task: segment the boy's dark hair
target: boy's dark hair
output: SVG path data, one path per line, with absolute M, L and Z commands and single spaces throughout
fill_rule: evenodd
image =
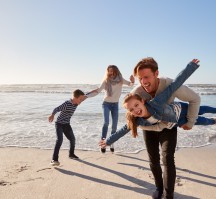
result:
M 152 72 L 156 72 L 158 69 L 158 65 L 156 61 L 151 57 L 146 57 L 148 58 L 144 58 L 140 61 L 138 63 L 134 68 L 133 73 L 134 76 L 137 76 L 137 72 L 142 69 L 148 68 L 152 70 Z
M 79 89 L 75 89 L 77 90 L 73 91 L 73 97 L 77 98 L 81 96 L 81 95 L 85 95 L 84 92 Z

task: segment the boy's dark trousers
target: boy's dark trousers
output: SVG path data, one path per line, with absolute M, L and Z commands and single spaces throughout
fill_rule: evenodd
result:
M 174 155 L 177 142 L 177 128 L 175 127 L 171 129 L 164 129 L 160 132 L 152 131 L 143 131 L 144 138 L 149 158 L 150 164 L 150 168 L 153 174 L 155 180 L 155 184 L 158 190 L 164 190 L 164 198 L 169 199 L 173 199 L 174 197 L 174 191 L 176 175 L 176 170 L 174 158 Z M 161 150 L 162 160 L 164 168 L 163 177 L 162 176 L 162 170 L 160 164 L 160 158 L 159 143 L 161 147 Z
M 75 144 L 75 137 L 72 129 L 70 125 L 71 124 L 61 124 L 56 122 L 55 125 L 56 129 L 56 133 L 57 137 L 56 144 L 54 150 L 53 156 L 53 160 L 58 161 L 59 151 L 61 146 L 63 142 L 63 134 L 65 135 L 70 142 L 70 145 L 69 156 L 74 154 Z

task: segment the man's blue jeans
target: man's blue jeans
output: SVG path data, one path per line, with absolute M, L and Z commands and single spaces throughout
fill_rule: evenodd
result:
M 119 111 L 118 102 L 115 103 L 107 102 L 104 101 L 102 105 L 103 110 L 104 122 L 102 129 L 102 134 L 101 139 L 106 139 L 107 134 L 108 130 L 109 122 L 109 116 L 111 112 L 112 122 L 112 127 L 111 134 L 115 133 L 117 128 L 118 120 L 118 113 Z
M 55 123 L 56 130 L 56 134 L 57 138 L 56 143 L 54 150 L 53 156 L 53 160 L 58 161 L 59 151 L 61 146 L 63 142 L 63 134 L 65 135 L 70 142 L 70 145 L 69 156 L 74 154 L 75 144 L 75 137 L 72 129 L 70 125 L 71 124 L 65 124 Z

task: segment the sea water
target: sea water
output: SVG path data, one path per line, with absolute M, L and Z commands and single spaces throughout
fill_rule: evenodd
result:
M 96 89 L 99 85 L 81 84 L 35 84 L 29 85 L 0 85 L 0 147 L 16 146 L 17 147 L 30 147 L 46 149 L 53 149 L 56 139 L 55 127 L 54 122 L 50 123 L 48 121 L 48 116 L 52 113 L 53 109 L 61 104 L 65 101 L 71 98 L 72 91 L 76 89 L 80 89 L 86 92 Z M 95 151 L 99 150 L 98 142 L 99 142 L 101 135 L 101 131 L 103 123 L 102 104 L 104 92 L 102 92 L 94 97 L 88 99 L 79 105 L 71 119 L 71 125 L 76 138 L 76 149 L 85 150 L 91 150 Z M 212 145 L 216 145 L 216 125 L 211 125 L 207 126 L 194 126 L 192 130 L 185 131 L 178 127 L 178 140 L 177 147 L 200 147 L 212 144 Z M 143 139 L 142 131 L 138 130 L 139 138 L 132 138 L 130 132 L 115 143 L 115 150 L 119 152 L 130 153 L 135 153 L 146 148 Z M 201 95 L 201 105 L 208 105 L 216 107 L 216 85 L 197 84 L 187 85 L 196 92 Z M 122 93 L 119 104 L 119 116 L 118 129 L 122 127 L 125 123 L 125 111 L 122 105 L 122 98 L 133 88 L 129 87 L 123 87 Z M 65 136 L 64 138 L 62 149 L 69 149 L 69 143 Z M 110 122 L 108 136 L 110 135 L 112 121 L 110 117 Z M 216 117 L 216 115 L 210 114 L 206 114 L 207 117 Z M 58 114 L 56 114 L 55 119 L 57 118 Z

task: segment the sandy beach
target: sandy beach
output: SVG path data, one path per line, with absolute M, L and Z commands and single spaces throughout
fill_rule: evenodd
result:
M 111 153 L 108 148 L 106 155 L 99 152 L 87 151 L 81 151 L 77 150 L 76 153 L 80 158 L 80 160 L 72 160 L 68 158 L 68 150 L 60 150 L 60 166 L 54 167 L 49 165 L 52 154 L 52 150 L 45 150 L 30 148 L 23 148 L 9 147 L 7 148 L 0 148 L 0 199 L 50 199 L 48 198 L 56 199 L 121 199 L 127 198 L 136 199 L 151 198 L 152 191 L 155 189 L 154 180 L 151 172 L 149 168 L 149 164 L 147 154 L 145 150 L 137 154 L 125 154 Z M 188 199 L 212 199 L 216 198 L 216 148 L 212 146 L 208 146 L 210 147 L 181 149 L 176 151 L 176 161 L 177 173 L 175 193 L 175 198 Z

